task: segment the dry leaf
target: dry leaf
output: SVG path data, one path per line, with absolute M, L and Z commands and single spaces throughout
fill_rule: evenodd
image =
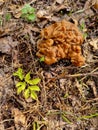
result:
M 51 18 L 51 14 L 48 14 L 50 13 L 45 10 L 39 10 L 37 13 L 37 17 L 41 19 L 50 19 Z
M 93 48 L 93 50 L 98 50 L 98 39 L 96 38 L 97 39 L 93 39 L 90 43 L 90 44 Z
M 20 18 L 21 14 L 21 12 L 22 6 L 17 5 L 15 4 L 11 4 L 9 7 L 12 12 L 14 17 L 16 18 Z
M 41 18 L 46 15 L 47 15 L 46 10 L 39 10 L 37 13 L 37 17 L 40 18 Z
M 89 8 L 96 3 L 96 0 L 88 0 L 85 2 L 84 9 L 88 9 Z
M 61 4 L 65 1 L 63 0 L 57 0 L 55 1 L 59 4 Z
M 13 41 L 11 37 L 3 37 L 5 38 L 1 38 L 0 41 L 0 52 L 2 53 L 11 54 L 11 51 L 13 47 L 17 46 L 18 41 L 17 43 L 17 41 Z
M 21 124 L 22 126 L 26 125 L 26 118 L 24 114 L 18 109 L 17 108 L 13 108 L 12 111 L 12 113 L 14 117 L 14 121 L 16 125 L 17 125 Z
M 97 97 L 98 97 L 97 88 L 97 86 L 96 86 L 94 81 L 90 80 L 88 80 L 87 83 L 90 87 L 91 85 L 91 87 L 93 91 L 94 96 Z
M 21 11 L 19 11 L 13 14 L 15 18 L 20 18 L 21 16 Z

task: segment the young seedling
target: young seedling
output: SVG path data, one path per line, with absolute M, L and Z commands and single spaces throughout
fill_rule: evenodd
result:
M 41 61 L 39 62 L 44 62 L 45 61 L 45 57 L 43 55 L 39 60 Z
M 35 21 L 36 17 L 35 13 L 35 9 L 28 4 L 27 4 L 22 8 L 21 13 L 21 18 L 25 19 L 25 20 L 30 22 L 31 21 Z
M 20 81 L 16 84 L 17 92 L 18 96 L 20 93 L 23 93 L 23 97 L 24 95 L 25 99 L 28 99 L 30 97 L 35 100 L 39 99 L 38 98 L 37 93 L 35 93 L 40 91 L 39 85 L 38 87 L 38 83 L 42 80 L 39 78 L 31 79 L 30 73 L 31 74 L 29 71 L 24 77 L 23 70 L 21 68 L 17 68 L 19 69 L 14 73 L 13 74 L 13 75 L 18 77 Z

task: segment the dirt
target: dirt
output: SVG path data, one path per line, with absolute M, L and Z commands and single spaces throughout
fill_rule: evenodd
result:
M 87 0 L 46 0 L 24 0 L 0 0 L 0 130 L 98 130 L 98 11 L 94 5 L 95 1 Z M 77 23 L 85 37 L 84 43 L 82 45 L 82 53 L 86 60 L 85 64 L 80 67 L 73 66 L 70 60 L 62 60 L 50 66 L 46 65 L 44 62 L 40 62 L 40 59 L 36 56 L 37 48 L 37 42 L 40 37 L 40 31 L 45 27 L 56 22 L 64 19 L 73 22 Z M 31 77 L 34 78 L 38 77 L 42 80 L 39 84 L 41 91 L 37 93 L 38 97 L 37 101 L 30 98 L 29 99 L 25 99 L 22 94 L 17 95 L 17 91 L 15 85 L 18 79 L 14 77 L 13 74 L 18 68 L 22 68 L 26 75 L 30 70 L 31 74 Z M 20 17 L 20 12 L 24 5 L 28 3 L 35 8 L 36 20 L 33 22 L 29 22 Z M 10 19 L 5 15 L 10 13 Z

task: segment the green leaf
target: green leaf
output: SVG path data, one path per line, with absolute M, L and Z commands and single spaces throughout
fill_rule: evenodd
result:
M 24 81 L 23 84 L 19 87 L 17 88 L 17 92 L 18 96 L 24 89 L 25 91 L 26 84 Z
M 22 9 L 22 11 L 21 9 L 22 14 L 28 14 L 29 13 L 30 14 L 35 12 L 35 9 L 28 4 L 26 4 Z
M 38 98 L 36 93 L 33 91 L 31 91 L 31 98 L 34 98 L 32 99 L 37 100 L 37 98 Z
M 85 22 L 82 22 L 80 26 L 80 30 L 84 32 L 85 32 L 86 27 Z
M 25 82 L 18 82 L 16 85 L 16 87 L 22 86 L 24 83 Z
M 21 17 L 25 19 L 27 15 L 28 14 L 22 14 Z
M 30 80 L 27 82 L 31 85 L 36 85 L 42 80 L 40 78 L 36 78 L 32 80 Z
M 30 94 L 30 90 L 29 89 L 25 89 L 24 94 L 24 96 L 26 99 L 29 98 Z
M 40 91 L 40 90 L 39 86 L 35 85 L 36 86 L 29 86 L 28 88 L 33 91 Z
M 85 33 L 83 35 L 84 39 L 86 39 L 88 35 L 89 34 Z
M 30 77 L 30 72 L 28 72 L 25 77 L 25 80 L 28 84 L 29 79 L 30 81 L 31 75 Z
M 36 17 L 35 13 L 35 9 L 28 4 L 27 4 L 22 8 L 21 13 L 22 11 L 21 17 L 28 21 L 34 21 Z
M 21 12 L 22 10 L 22 14 L 27 14 L 29 9 L 30 8 L 32 7 L 28 4 L 27 4 L 22 8 Z
M 36 17 L 34 14 L 30 14 L 26 16 L 26 19 L 29 21 L 34 21 Z
M 34 8 L 30 6 L 28 9 L 28 13 L 31 14 L 32 14 L 36 11 L 35 10 Z
M 18 76 L 20 80 L 23 80 L 24 76 L 23 74 L 23 70 L 21 68 L 17 68 L 19 69 L 14 73 L 13 74 L 14 76 Z
M 64 96 L 64 98 L 67 98 L 69 95 L 67 92 Z
M 69 124 L 73 123 L 66 117 L 64 116 L 66 115 L 62 115 L 62 119 Z
M 45 60 L 45 56 L 43 56 L 40 58 L 40 62 L 44 62 Z

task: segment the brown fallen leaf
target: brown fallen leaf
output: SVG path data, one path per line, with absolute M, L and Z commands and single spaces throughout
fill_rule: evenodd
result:
M 37 17 L 40 18 L 41 18 L 46 15 L 47 15 L 46 10 L 39 10 L 37 13 Z
M 48 14 L 50 13 L 46 10 L 39 10 L 37 13 L 37 17 L 40 19 L 50 19 L 52 17 L 51 14 Z
M 88 0 L 85 2 L 84 9 L 88 9 L 97 2 L 95 1 L 97 0 Z
M 92 39 L 94 40 L 90 41 L 90 45 L 92 46 L 93 50 L 98 50 L 98 39 L 96 38 L 97 39 Z
M 15 126 L 16 126 L 21 124 L 23 127 L 26 126 L 26 117 L 19 109 L 15 108 L 13 108 L 12 111 L 12 113 L 14 117 Z
M 57 0 L 55 1 L 59 4 L 61 4 L 65 1 L 63 0 Z
M 11 37 L 9 36 L 7 37 L 1 38 L 0 41 L 0 52 L 2 53 L 11 54 L 12 49 L 13 47 L 17 46 L 18 42 L 17 41 L 13 41 Z
M 93 91 L 94 96 L 97 97 L 98 97 L 97 88 L 97 86 L 96 86 L 94 81 L 90 80 L 88 80 L 87 83 L 87 85 L 91 86 L 91 87 Z
M 19 11 L 14 13 L 13 12 L 14 17 L 18 19 L 19 18 L 21 17 L 21 11 Z
M 13 14 L 14 17 L 16 18 L 20 18 L 21 16 L 21 12 L 22 6 L 20 6 L 17 4 L 11 4 L 9 7 L 9 8 Z

